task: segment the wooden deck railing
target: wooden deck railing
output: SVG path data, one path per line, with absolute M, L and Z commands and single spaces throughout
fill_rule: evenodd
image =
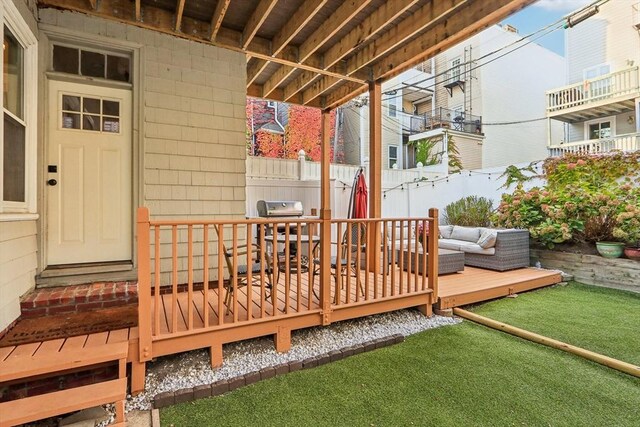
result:
M 600 139 L 572 142 L 568 143 L 552 145 L 548 147 L 550 157 L 562 156 L 567 153 L 582 154 L 597 154 L 615 151 L 619 151 L 628 152 L 640 150 L 640 133 L 634 133 L 630 134 L 620 135 Z
M 437 210 L 430 211 L 431 218 L 332 220 L 308 219 L 193 220 L 150 220 L 148 208 L 139 208 L 138 215 L 139 334 L 140 361 L 147 361 L 154 357 L 153 342 L 192 335 L 316 313 L 323 324 L 330 323 L 332 310 L 398 299 L 412 295 L 433 295 L 430 301 L 437 300 L 437 256 L 426 256 L 418 240 L 428 241 L 428 253 L 437 255 L 437 236 L 427 240 L 427 228 L 437 230 Z M 330 229 L 331 242 L 321 242 L 317 233 L 318 227 Z M 330 262 L 320 262 L 324 251 L 328 251 Z M 421 239 L 416 238 L 415 229 L 423 230 Z M 408 268 L 405 259 L 415 263 L 414 268 Z M 272 230 L 280 231 L 275 237 Z

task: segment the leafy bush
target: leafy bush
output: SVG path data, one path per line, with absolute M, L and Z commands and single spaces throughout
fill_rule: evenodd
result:
M 468 226 L 478 226 L 487 227 L 491 224 L 490 220 L 493 208 L 493 201 L 484 197 L 468 196 L 450 204 L 445 207 L 443 218 L 444 222 L 451 225 Z
M 513 193 L 503 195 L 494 220 L 499 226 L 529 229 L 532 237 L 540 243 L 551 248 L 556 244 L 567 242 L 592 242 L 610 240 L 634 242 L 640 238 L 640 153 L 615 153 L 596 156 L 573 154 L 547 160 L 544 165 L 544 173 L 548 184 L 543 188 L 536 188 L 526 191 L 520 181 Z

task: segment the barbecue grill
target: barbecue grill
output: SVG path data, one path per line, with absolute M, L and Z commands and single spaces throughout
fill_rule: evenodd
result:
M 298 201 L 271 201 L 259 200 L 257 203 L 258 216 L 266 218 L 295 217 L 301 217 L 304 212 L 302 202 Z

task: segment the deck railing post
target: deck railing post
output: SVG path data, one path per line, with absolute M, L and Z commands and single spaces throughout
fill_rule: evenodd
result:
M 432 296 L 432 302 L 437 304 L 438 298 L 438 238 L 439 234 L 438 221 L 438 215 L 439 217 L 438 209 L 434 208 L 429 208 L 430 225 L 430 229 L 428 241 L 428 287 L 433 291 Z
M 150 217 L 148 208 L 144 207 L 140 207 L 137 211 L 137 232 L 138 276 L 138 318 L 139 340 L 139 362 L 145 362 L 151 360 L 152 356 L 151 302 L 150 251 Z M 154 274 L 161 274 L 157 270 Z

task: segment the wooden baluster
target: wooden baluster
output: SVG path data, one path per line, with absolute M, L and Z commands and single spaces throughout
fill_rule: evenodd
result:
M 313 249 L 315 249 L 315 242 L 313 242 L 313 237 L 315 233 L 316 224 L 310 224 L 307 230 L 308 238 L 309 243 L 307 248 L 308 254 L 307 253 L 308 258 L 309 266 L 307 273 L 308 277 L 307 298 L 307 309 L 311 311 L 311 306 L 313 294 L 314 282 L 314 269 L 315 271 L 314 256 Z
M 203 303 L 202 307 L 203 313 L 204 327 L 208 329 L 209 323 L 209 224 L 203 224 Z
M 156 225 L 154 228 L 154 261 L 155 267 L 154 282 L 154 325 L 155 331 L 154 335 L 161 335 L 160 324 L 160 313 L 163 312 L 162 307 L 160 291 L 161 270 L 160 247 L 160 235 L 161 231 L 160 226 Z
M 431 219 L 430 229 L 434 230 L 433 237 L 429 239 L 428 252 L 429 252 L 428 263 L 428 276 L 429 288 L 433 290 L 433 295 L 432 302 L 436 303 L 438 299 L 438 234 L 434 231 L 438 229 L 438 210 L 434 208 L 429 208 L 429 215 Z
M 272 241 L 273 257 L 272 261 L 273 265 L 272 268 L 274 273 L 274 277 L 279 277 L 279 268 L 277 234 L 278 223 L 271 224 L 272 228 Z M 278 294 L 278 283 L 274 283 L 272 290 L 272 316 L 277 316 Z
M 253 278 L 253 247 L 252 240 L 253 240 L 251 223 L 244 226 L 246 227 L 247 263 L 247 282 L 246 291 L 247 321 L 250 321 L 252 317 L 252 310 Z
M 433 232 L 438 233 L 438 230 L 431 230 L 429 220 L 422 220 L 423 228 L 423 233 L 422 238 L 424 243 L 422 246 L 422 258 L 421 263 L 422 267 L 421 278 L 422 276 L 421 289 L 424 291 L 427 287 L 426 281 L 427 275 L 427 261 L 428 241 L 429 237 Z M 427 234 L 427 226 L 429 226 L 429 234 Z
M 178 280 L 178 265 L 177 242 L 177 225 L 173 225 L 172 228 L 172 300 L 171 305 L 172 309 L 171 324 L 172 325 L 171 330 L 172 334 L 177 332 L 177 317 L 178 307 L 177 302 Z
M 370 282 L 371 268 L 371 254 L 376 251 L 375 248 L 375 240 L 365 245 L 365 291 L 363 297 L 365 301 L 369 299 Z M 370 240 L 370 237 L 376 235 L 370 231 L 372 230 L 373 224 L 372 222 L 364 222 L 359 225 L 362 227 L 366 227 L 367 236 Z M 362 242 L 359 242 L 359 248 L 362 247 Z M 378 272 L 374 272 L 374 278 L 376 273 Z M 379 251 L 379 247 L 377 250 Z
M 342 253 L 343 249 L 342 242 L 342 222 L 337 222 L 336 225 L 337 229 L 338 243 L 336 258 L 336 269 L 335 271 L 336 275 L 334 297 L 334 303 L 337 305 L 341 303 L 341 290 L 343 282 L 342 261 Z M 349 302 L 350 285 L 350 274 L 348 274 L 346 281 L 346 301 Z M 346 250 L 346 262 L 347 268 L 350 268 L 351 257 L 350 250 Z M 350 222 L 347 225 L 347 232 L 350 236 Z
M 217 224 L 215 225 L 218 229 L 218 300 L 218 324 L 221 325 L 224 323 L 224 319 L 226 311 L 226 307 L 224 305 L 225 300 L 224 293 L 224 268 L 223 261 L 225 257 L 224 250 L 224 224 Z
M 300 313 L 301 307 L 301 294 L 302 290 L 301 286 L 302 274 L 301 270 L 302 262 L 302 257 L 301 255 L 302 251 L 301 228 L 301 224 L 297 223 L 296 233 L 297 235 L 297 249 L 296 253 L 297 257 L 296 261 L 297 279 L 297 288 L 296 307 L 296 311 Z M 309 244 L 311 244 L 311 240 L 308 240 Z
M 419 275 L 420 277 L 419 268 L 419 261 L 420 245 L 419 238 L 422 236 L 418 234 L 418 230 L 419 220 L 416 220 L 414 224 L 415 235 L 414 238 L 415 255 L 414 266 L 414 292 L 418 292 Z
M 399 272 L 399 288 L 398 286 L 399 295 L 403 294 L 404 275 L 404 270 L 408 270 L 405 261 L 404 263 L 405 251 L 408 245 L 404 240 L 404 221 L 400 219 L 399 224 L 399 234 L 400 244 L 399 259 L 398 263 L 401 268 Z
M 396 221 L 391 221 L 391 252 L 390 254 L 391 258 L 390 267 L 391 271 L 390 280 L 391 289 L 390 295 L 393 296 L 395 295 L 396 273 L 396 266 L 397 268 L 396 261 L 396 228 L 397 226 Z
M 285 243 L 284 247 L 285 261 L 285 292 L 284 299 L 285 303 L 284 310 L 285 314 L 289 314 L 289 307 L 290 303 L 289 299 L 290 295 L 290 276 L 291 278 L 290 269 L 291 269 L 290 262 L 291 258 L 290 249 L 290 223 L 286 222 L 285 225 Z
M 238 228 L 237 224 L 232 224 L 232 264 L 233 272 L 231 272 L 232 276 L 232 282 L 230 285 L 232 290 L 233 310 L 233 322 L 238 323 L 238 276 Z
M 188 320 L 187 325 L 188 331 L 193 329 L 193 265 L 193 226 L 188 224 L 188 291 L 188 301 L 187 314 Z
M 260 252 L 260 318 L 264 318 L 265 314 L 266 295 L 265 276 L 265 265 L 267 261 L 266 254 L 265 229 L 264 224 L 258 224 L 259 230 Z M 274 286 L 275 272 L 271 276 L 270 282 L 272 286 Z

